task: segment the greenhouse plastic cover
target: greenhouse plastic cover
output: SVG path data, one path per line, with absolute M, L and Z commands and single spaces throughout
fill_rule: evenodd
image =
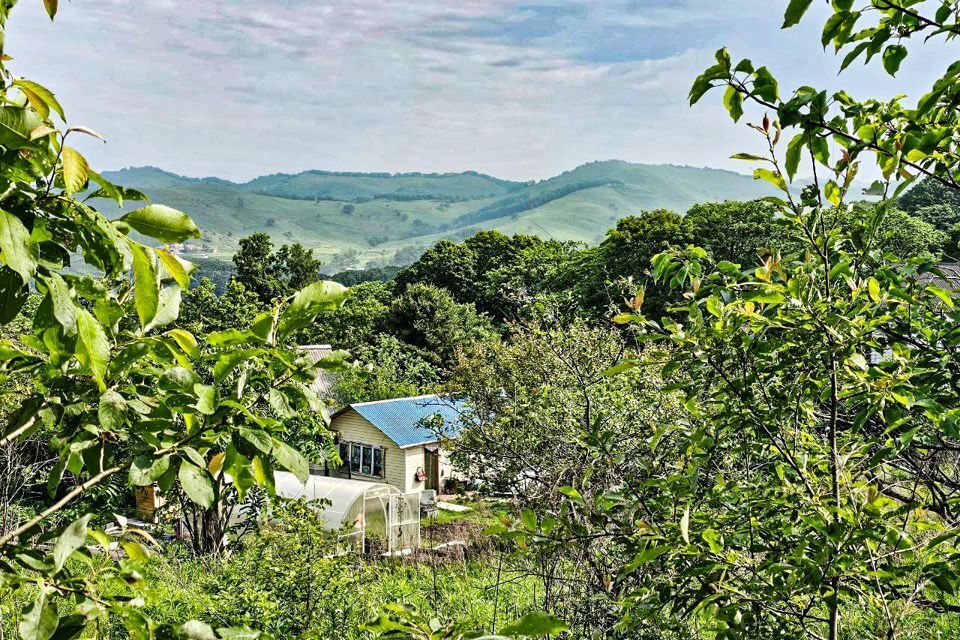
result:
M 388 484 L 311 475 L 306 484 L 302 484 L 292 473 L 276 471 L 275 476 L 276 493 L 280 496 L 293 499 L 304 498 L 308 500 L 325 500 L 330 502 L 319 511 L 329 528 L 338 529 L 345 525 L 353 525 L 365 511 L 365 501 L 379 498 L 383 501 L 387 501 L 389 496 L 401 494 L 397 488 Z

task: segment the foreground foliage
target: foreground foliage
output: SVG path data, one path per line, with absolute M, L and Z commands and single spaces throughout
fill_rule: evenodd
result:
M 198 337 L 169 325 L 177 318 L 182 292 L 189 284 L 192 266 L 163 248 L 149 247 L 138 240 L 142 235 L 168 245 L 200 236 L 187 214 L 153 203 L 111 220 L 76 197 L 84 190 L 116 202 L 144 199 L 140 193 L 115 186 L 95 172 L 72 143 L 78 137 L 99 135 L 85 127 L 67 127 L 64 110 L 51 91 L 0 66 L 4 81 L 0 111 L 0 259 L 0 321 L 7 323 L 19 313 L 32 286 L 41 297 L 27 334 L 0 346 L 0 366 L 29 385 L 0 437 L 0 448 L 19 442 L 42 430 L 58 458 L 46 481 L 50 499 L 42 510 L 23 518 L 0 534 L 0 601 L 31 600 L 19 618 L 18 635 L 27 640 L 70 639 L 112 617 L 120 621 L 133 637 L 215 637 L 205 623 L 155 624 L 139 610 L 140 596 L 107 597 L 109 583 L 138 585 L 141 567 L 154 543 L 147 533 L 99 513 L 67 514 L 112 477 L 127 475 L 132 485 L 158 484 L 163 491 L 178 487 L 189 503 L 207 511 L 219 505 L 226 473 L 232 480 L 231 489 L 241 496 L 255 484 L 270 489 L 275 464 L 306 478 L 307 462 L 282 440 L 281 418 L 302 407 L 322 408 L 307 386 L 318 370 L 285 346 L 286 340 L 320 312 L 341 303 L 345 290 L 334 283 L 317 283 L 301 289 L 243 327 Z M 259 634 L 224 624 L 216 637 L 255 637 Z M 75 275 L 67 269 L 78 260 L 97 270 L 97 277 Z M 0 2 L 0 23 L 4 25 L 15 2 Z M 120 558 L 115 562 L 97 562 L 98 553 Z M 53 18 L 58 3 L 44 3 Z

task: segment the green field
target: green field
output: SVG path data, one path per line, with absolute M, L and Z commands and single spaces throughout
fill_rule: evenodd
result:
M 256 232 L 267 232 L 279 243 L 299 242 L 311 248 L 328 264 L 341 268 L 410 262 L 418 252 L 442 238 L 461 239 L 481 229 L 497 229 L 507 233 L 528 233 L 550 238 L 595 243 L 621 217 L 660 207 L 683 211 L 698 202 L 717 200 L 752 200 L 770 192 L 747 176 L 727 171 L 667 165 L 644 165 L 615 161 L 588 163 L 551 179 L 528 183 L 511 182 L 472 172 L 457 174 L 340 174 L 312 171 L 294 175 L 278 174 L 239 184 L 216 178 L 187 178 L 150 167 L 108 172 L 105 177 L 123 185 L 144 190 L 153 200 L 188 212 L 204 232 L 203 238 L 180 248 L 185 255 L 226 258 L 235 253 L 238 239 Z

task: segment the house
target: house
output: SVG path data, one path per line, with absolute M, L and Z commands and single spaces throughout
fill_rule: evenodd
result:
M 328 400 L 335 402 L 335 407 L 337 401 L 333 389 L 337 379 L 337 375 L 330 371 L 321 368 L 316 379 L 310 386 L 311 390 L 315 392 L 322 402 Z M 306 345 L 298 347 L 312 364 L 316 364 L 323 359 L 330 356 L 334 353 L 334 349 L 329 345 Z
M 461 428 L 463 405 L 461 401 L 438 395 L 421 396 L 348 404 L 333 414 L 331 427 L 335 432 L 343 465 L 337 469 L 327 468 L 326 472 L 330 475 L 390 484 L 407 493 L 431 489 L 442 492 L 455 473 L 447 454 L 442 448 L 442 439 L 457 436 Z
M 938 274 L 928 272 L 920 275 L 917 281 L 925 285 L 931 285 L 951 291 L 960 291 L 960 263 L 942 262 L 937 265 Z

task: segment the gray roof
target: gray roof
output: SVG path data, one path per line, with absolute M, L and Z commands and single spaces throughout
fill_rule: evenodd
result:
M 336 381 L 337 375 L 324 369 L 320 369 L 319 375 L 315 381 L 309 387 L 322 399 L 330 398 L 336 400 L 333 391 L 333 386 Z M 298 348 L 305 353 L 311 363 L 317 363 L 322 359 L 332 354 L 334 350 L 330 345 L 305 345 Z
M 942 274 L 928 273 L 921 274 L 917 280 L 923 284 L 931 284 L 938 287 L 952 291 L 960 291 L 960 263 L 950 262 L 938 263 L 937 268 Z
M 439 440 L 438 433 L 423 424 L 433 416 L 438 414 L 442 419 L 441 434 L 446 437 L 456 437 L 461 430 L 464 405 L 462 401 L 448 397 L 433 394 L 420 396 L 350 404 L 339 411 L 336 415 L 341 414 L 349 408 L 354 410 L 400 447 L 405 448 L 417 445 L 433 443 Z

